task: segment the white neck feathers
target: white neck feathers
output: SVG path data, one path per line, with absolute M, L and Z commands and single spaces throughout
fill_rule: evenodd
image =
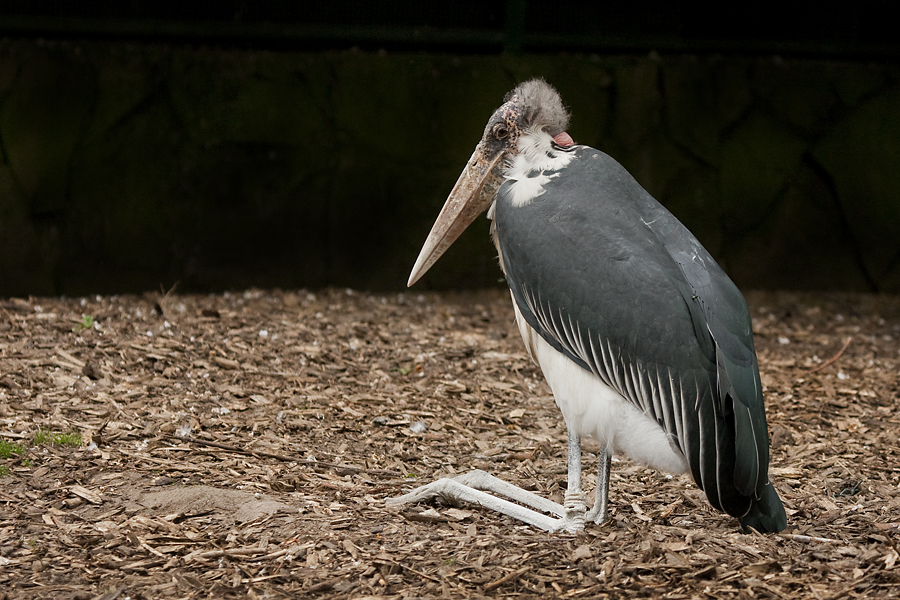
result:
M 512 163 L 504 172 L 504 176 L 510 183 L 509 198 L 513 206 L 519 207 L 528 205 L 544 192 L 544 186 L 553 178 L 558 176 L 561 169 L 567 166 L 574 156 L 571 152 L 563 151 L 553 146 L 553 137 L 543 130 L 528 130 L 519 137 L 517 148 L 518 152 Z

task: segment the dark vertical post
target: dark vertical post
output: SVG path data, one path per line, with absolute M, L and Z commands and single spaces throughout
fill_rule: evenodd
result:
M 507 0 L 507 5 L 505 25 L 504 47 L 504 51 L 510 53 L 517 53 L 521 52 L 524 40 L 525 19 L 527 8 L 527 0 Z

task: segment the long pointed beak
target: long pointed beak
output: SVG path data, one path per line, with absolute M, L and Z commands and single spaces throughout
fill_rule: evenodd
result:
M 421 250 L 408 280 L 408 288 L 420 279 L 473 221 L 490 206 L 494 199 L 499 185 L 499 178 L 493 171 L 505 153 L 499 152 L 490 160 L 485 157 L 481 144 L 478 145 L 457 181 L 436 220 Z

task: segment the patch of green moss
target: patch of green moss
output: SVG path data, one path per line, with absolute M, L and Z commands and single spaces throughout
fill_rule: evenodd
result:
M 4 439 L 0 439 L 0 458 L 10 458 L 14 455 L 19 455 L 24 452 L 24 448 L 17 444 Z
M 80 447 L 82 444 L 81 434 L 77 432 L 61 433 L 56 433 L 45 430 L 39 430 L 32 436 L 32 443 L 36 445 L 45 444 L 73 447 Z

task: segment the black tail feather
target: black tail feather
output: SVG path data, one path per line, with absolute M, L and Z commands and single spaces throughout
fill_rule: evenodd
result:
M 759 498 L 754 500 L 747 514 L 738 519 L 745 530 L 750 527 L 762 533 L 777 533 L 787 528 L 787 517 L 782 503 L 772 483 L 768 482 L 760 491 Z

